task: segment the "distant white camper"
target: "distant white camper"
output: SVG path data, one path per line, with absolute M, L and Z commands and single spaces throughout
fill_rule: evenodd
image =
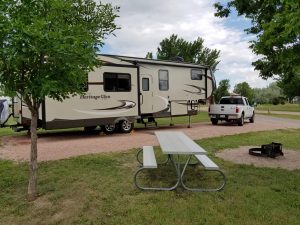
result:
M 209 67 L 197 64 L 181 62 L 156 60 L 122 56 L 110 55 L 99 55 L 99 58 L 102 62 L 102 66 L 89 73 L 86 91 L 83 95 L 72 97 L 61 102 L 46 97 L 40 109 L 38 126 L 45 129 L 54 129 L 78 127 L 83 127 L 87 130 L 92 130 L 99 126 L 107 134 L 113 133 L 118 128 L 119 131 L 126 133 L 131 131 L 133 127 L 133 122 L 155 121 L 155 118 L 180 116 L 197 114 L 198 104 L 205 101 L 210 98 L 215 87 L 215 79 Z M 15 98 L 13 106 L 13 114 L 17 121 L 18 125 L 28 129 L 30 125 L 31 118 L 29 109 L 21 98 Z

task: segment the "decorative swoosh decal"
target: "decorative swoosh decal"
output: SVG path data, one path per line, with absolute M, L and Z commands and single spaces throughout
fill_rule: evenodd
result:
M 96 110 L 108 110 L 123 109 L 130 109 L 136 106 L 136 103 L 132 101 L 124 100 L 119 100 L 119 102 L 123 103 L 119 106 L 109 108 L 99 109 L 93 109 Z
M 91 115 L 100 116 L 110 116 L 112 115 L 125 113 L 131 110 L 132 109 L 118 110 L 112 110 L 98 111 L 94 111 L 80 110 L 74 109 L 74 111 L 76 111 L 80 113 Z
M 203 95 L 205 94 L 206 89 L 204 88 L 193 85 L 186 84 L 184 85 L 192 87 L 196 89 L 197 89 L 197 91 L 193 91 L 185 90 L 184 91 L 192 94 Z M 202 92 L 203 91 L 205 92 Z
M 169 100 L 167 98 L 157 95 L 154 96 L 157 97 L 161 99 L 162 99 L 166 106 L 170 105 L 169 104 Z
M 159 111 L 154 113 L 164 112 L 168 111 L 170 109 L 169 100 L 167 98 L 157 95 L 154 96 L 159 98 L 162 99 L 165 104 L 164 109 L 163 109 Z
M 121 105 L 119 106 L 107 108 L 102 109 L 98 109 L 86 110 L 72 109 L 75 111 L 86 114 L 91 115 L 104 116 L 108 116 L 116 114 L 121 114 L 132 110 L 136 105 L 136 103 L 132 101 L 124 100 L 119 100 L 120 103 L 121 101 Z

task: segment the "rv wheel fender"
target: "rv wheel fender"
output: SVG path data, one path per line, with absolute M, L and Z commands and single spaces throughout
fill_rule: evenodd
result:
M 119 125 L 119 130 L 123 133 L 130 133 L 132 130 L 134 126 L 134 123 L 131 122 L 127 120 L 124 120 L 120 121 L 118 125 Z

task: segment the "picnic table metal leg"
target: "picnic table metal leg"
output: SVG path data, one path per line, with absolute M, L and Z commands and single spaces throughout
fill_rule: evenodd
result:
M 163 162 L 157 164 L 161 165 L 166 165 L 170 160 L 170 155 L 168 155 L 166 160 Z
M 149 168 L 143 168 L 143 167 L 137 170 L 134 176 L 134 182 L 136 187 L 143 190 L 151 190 L 164 191 L 168 191 L 176 189 L 180 183 L 181 176 L 180 175 L 179 165 L 175 165 L 177 164 L 175 163 L 172 156 L 170 155 L 168 155 L 168 160 L 170 160 L 174 166 L 176 171 L 177 179 L 176 184 L 170 187 L 146 187 L 142 186 L 137 182 L 137 178 L 139 173 L 144 170 L 149 170 Z
M 181 174 L 181 179 L 180 177 L 181 184 L 185 189 L 190 191 L 207 192 L 212 192 L 219 191 L 223 189 L 226 183 L 226 178 L 224 173 L 220 170 L 204 170 L 207 172 L 216 172 L 220 173 L 223 179 L 220 186 L 216 188 L 191 188 L 186 185 L 185 186 L 184 180 L 183 178 L 187 167 L 189 164 L 190 159 L 191 161 L 192 156 L 191 154 L 186 162 Z
M 140 161 L 139 156 L 143 150 L 142 147 L 140 150 L 139 148 L 139 152 L 138 150 L 136 157 L 137 157 L 137 160 L 141 166 L 143 164 L 144 163 Z
M 174 160 L 173 155 L 168 155 L 170 159 L 170 160 L 173 164 L 175 168 L 178 180 L 178 184 L 180 183 L 181 175 L 180 170 L 180 166 L 179 155 L 177 155 L 177 164 Z

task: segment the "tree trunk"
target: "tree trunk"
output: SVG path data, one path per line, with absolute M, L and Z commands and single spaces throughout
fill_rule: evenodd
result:
M 38 168 L 37 157 L 37 125 L 38 113 L 38 109 L 32 109 L 31 112 L 31 129 L 30 127 L 31 135 L 31 148 L 29 166 L 29 174 L 28 193 L 28 200 L 31 201 L 35 200 L 37 197 L 37 172 Z

